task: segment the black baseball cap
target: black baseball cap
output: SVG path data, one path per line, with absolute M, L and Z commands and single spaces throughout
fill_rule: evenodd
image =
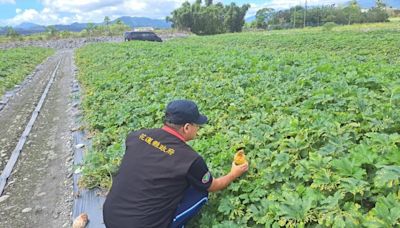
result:
M 170 123 L 177 124 L 193 123 L 201 125 L 207 123 L 208 119 L 206 116 L 199 113 L 198 108 L 195 102 L 188 100 L 174 100 L 167 105 L 165 115 L 165 121 Z

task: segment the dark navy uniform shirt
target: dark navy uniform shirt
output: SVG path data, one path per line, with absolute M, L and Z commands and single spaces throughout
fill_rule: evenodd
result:
M 126 151 L 117 174 L 113 179 L 113 183 L 103 207 L 103 215 L 105 224 L 109 228 L 116 228 L 157 227 L 157 228 L 168 227 L 171 223 L 178 204 L 181 200 L 186 189 L 191 185 L 201 191 L 207 191 L 212 181 L 212 177 L 202 157 L 198 154 L 177 135 L 169 127 L 164 129 L 153 129 L 136 131 L 129 134 L 126 141 Z

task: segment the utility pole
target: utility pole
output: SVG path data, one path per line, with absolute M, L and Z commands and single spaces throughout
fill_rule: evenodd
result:
M 294 7 L 293 20 L 293 28 L 296 28 L 296 6 Z
M 304 29 L 306 25 L 306 21 L 307 9 L 307 0 L 305 0 L 305 4 L 304 15 L 304 22 L 303 27 Z

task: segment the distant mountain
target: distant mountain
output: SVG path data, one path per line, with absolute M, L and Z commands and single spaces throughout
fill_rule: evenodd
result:
M 111 21 L 111 23 L 115 23 L 118 19 L 127 25 L 133 28 L 138 27 L 147 27 L 160 28 L 162 29 L 171 27 L 171 23 L 168 23 L 164 20 L 158 19 L 154 19 L 143 17 L 134 17 L 124 16 Z M 24 35 L 36 33 L 45 32 L 46 30 L 46 26 L 40 25 L 33 23 L 25 22 L 13 27 L 15 31 L 16 31 L 20 34 L 24 34 Z M 67 25 L 54 25 L 58 31 L 68 31 L 79 32 L 85 29 L 88 23 L 78 23 L 77 22 Z M 3 35 L 7 33 L 6 27 L 0 27 L 0 35 Z M 96 25 L 103 25 L 103 21 L 102 23 L 93 23 Z
M 32 23 L 26 22 L 24 22 L 14 28 L 21 29 L 25 29 L 29 30 L 30 29 L 34 29 L 42 26 L 40 26 L 40 25 Z
M 46 31 L 46 26 L 39 25 L 34 23 L 24 22 L 17 26 L 13 27 L 16 32 L 20 34 L 27 34 L 38 33 Z M 0 29 L 0 34 L 3 34 L 1 30 Z M 6 32 L 7 31 L 3 32 L 6 33 Z
M 85 29 L 86 28 L 88 23 L 78 23 L 76 22 L 69 25 L 54 25 L 56 29 L 56 30 L 61 31 L 66 31 L 79 32 Z M 96 25 L 100 25 L 103 23 L 93 23 Z

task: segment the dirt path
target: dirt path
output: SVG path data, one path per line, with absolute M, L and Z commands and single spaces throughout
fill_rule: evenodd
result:
M 71 84 L 73 80 L 73 71 L 72 62 L 73 50 L 63 50 L 58 52 L 46 62 L 42 66 L 28 86 L 20 91 L 18 95 L 12 98 L 7 105 L 0 113 L 0 171 L 2 171 L 21 134 L 51 75 L 60 59 L 61 63 L 42 109 L 33 127 L 17 163 L 0 200 L 0 227 L 71 227 L 71 207 L 73 199 L 72 192 L 72 165 L 73 160 L 71 146 L 71 131 L 72 119 L 70 111 L 70 102 Z

